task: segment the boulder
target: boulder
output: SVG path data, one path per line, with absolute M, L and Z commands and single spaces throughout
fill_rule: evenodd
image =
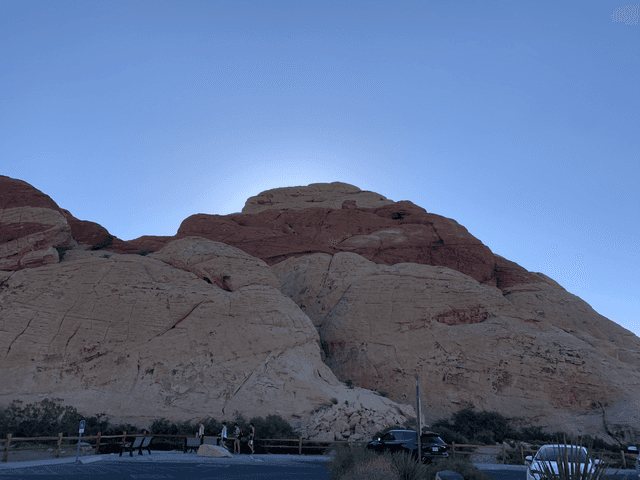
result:
M 233 455 L 225 448 L 220 446 L 216 446 L 207 444 L 202 444 L 198 449 L 197 455 L 204 457 L 225 458 L 225 457 L 229 458 L 233 458 Z

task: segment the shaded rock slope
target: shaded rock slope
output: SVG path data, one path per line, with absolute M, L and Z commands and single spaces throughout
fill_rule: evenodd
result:
M 91 415 L 102 411 L 114 419 L 144 425 L 161 416 L 178 421 L 208 416 L 231 419 L 236 411 L 248 416 L 277 413 L 301 426 L 301 434 L 315 439 L 362 437 L 413 416 L 414 377 L 420 375 L 423 413 L 428 423 L 471 404 L 482 410 L 496 410 L 525 422 L 607 437 L 606 430 L 630 437 L 640 426 L 636 400 L 640 391 L 640 338 L 604 317 L 548 277 L 529 271 L 495 254 L 458 223 L 405 201 L 396 202 L 341 182 L 269 190 L 247 200 L 243 212 L 226 216 L 198 214 L 185 219 L 174 237 L 145 236 L 125 243 L 94 222 L 78 220 L 41 192 L 21 180 L 0 177 L 0 404 L 55 395 Z

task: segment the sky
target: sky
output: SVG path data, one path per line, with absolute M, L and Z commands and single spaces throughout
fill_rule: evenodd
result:
M 393 201 L 408 200 L 434 213 L 456 220 L 494 252 L 532 271 L 545 273 L 607 317 L 640 336 L 640 33 L 638 5 L 617 1 L 478 0 L 422 1 L 136 0 L 13 0 L 0 4 L 0 173 L 32 184 L 78 218 L 99 223 L 124 241 L 147 235 L 174 235 L 182 220 L 195 213 L 224 214 L 240 212 L 247 198 L 272 188 L 338 181 L 382 194 Z

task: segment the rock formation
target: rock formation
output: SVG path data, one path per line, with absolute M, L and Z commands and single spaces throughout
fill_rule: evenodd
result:
M 234 456 L 225 448 L 220 446 L 216 446 L 207 444 L 202 444 L 198 449 L 197 455 L 205 457 L 223 458 L 226 457 L 231 458 Z
M 225 216 L 198 214 L 185 219 L 174 237 L 143 237 L 125 243 L 94 222 L 78 220 L 33 186 L 0 176 L 0 370 L 0 404 L 52 395 L 91 414 L 103 411 L 114 419 L 144 425 L 161 416 L 174 420 L 196 419 L 204 415 L 230 419 L 235 411 L 249 416 L 277 413 L 299 425 L 302 434 L 310 438 L 366 438 L 380 428 L 411 419 L 415 376 L 421 376 L 423 414 L 428 422 L 448 415 L 469 403 L 546 426 L 604 436 L 603 421 L 640 429 L 637 398 L 640 391 L 640 339 L 602 316 L 551 279 L 496 255 L 455 221 L 429 212 L 407 201 L 394 202 L 378 194 L 339 182 L 269 190 L 249 199 L 242 212 Z

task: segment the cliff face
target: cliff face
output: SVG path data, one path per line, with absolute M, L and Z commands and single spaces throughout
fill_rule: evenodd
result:
M 606 422 L 640 428 L 635 400 L 640 392 L 640 340 L 543 275 L 531 272 L 495 254 L 455 221 L 425 211 L 410 202 L 393 202 L 378 194 L 339 182 L 271 190 L 249 199 L 242 213 L 223 216 L 198 214 L 185 219 L 175 237 L 144 237 L 124 243 L 95 223 L 78 220 L 43 193 L 18 180 L 0 176 L 0 378 L 0 403 L 52 394 L 91 414 L 100 412 L 138 424 L 160 416 L 181 420 L 207 415 L 225 419 L 237 411 L 249 416 L 275 413 L 305 422 L 316 407 L 333 399 L 356 401 L 372 410 L 366 423 L 356 422 L 360 436 L 411 413 L 403 404 L 413 403 L 414 377 L 421 376 L 423 414 L 428 421 L 448 415 L 468 404 L 556 428 L 603 435 L 603 408 Z M 332 429 L 342 438 L 349 435 L 349 417 L 332 416 L 341 426 L 337 431 L 327 421 L 308 435 L 325 438 Z M 342 384 L 348 380 L 360 388 L 348 389 Z M 389 400 L 363 389 L 387 393 Z

